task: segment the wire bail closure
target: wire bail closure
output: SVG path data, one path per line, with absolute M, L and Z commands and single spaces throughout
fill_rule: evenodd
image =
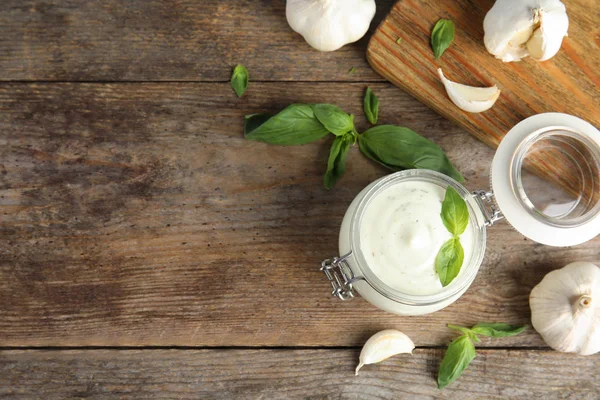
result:
M 332 295 L 342 300 L 348 300 L 354 298 L 354 292 L 353 283 L 364 278 L 360 276 L 356 277 L 346 260 L 352 255 L 352 249 L 348 253 L 341 257 L 335 257 L 322 261 L 320 270 L 323 271 L 333 287 Z
M 484 216 L 486 226 L 492 226 L 496 222 L 504 218 L 503 213 L 499 210 L 494 202 L 494 196 L 493 192 L 481 190 L 472 193 L 476 201 Z

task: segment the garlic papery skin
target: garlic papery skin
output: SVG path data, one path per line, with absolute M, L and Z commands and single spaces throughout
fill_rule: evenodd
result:
M 529 301 L 532 314 L 532 325 L 550 347 L 561 352 L 570 352 L 582 355 L 591 355 L 600 351 L 600 267 L 588 262 L 574 262 L 561 269 L 550 272 L 544 278 L 531 292 Z
M 321 51 L 334 51 L 349 43 L 355 42 L 365 35 L 375 14 L 376 6 L 374 0 L 287 0 L 286 9 L 286 15 L 288 23 L 292 29 L 303 36 L 310 46 Z
M 452 102 L 462 110 L 473 113 L 479 113 L 490 109 L 495 103 L 501 92 L 496 85 L 489 87 L 474 87 L 461 84 L 451 81 L 445 77 L 441 69 L 437 69 L 438 73 L 441 80 L 445 87 L 447 93 Z
M 379 332 L 370 337 L 364 345 L 359 358 L 359 363 L 355 371 L 355 375 L 358 375 L 359 370 L 365 365 L 377 363 L 397 354 L 406 353 L 412 353 L 415 346 L 411 339 L 402 332 L 391 329 L 387 329 Z
M 517 61 L 529 55 L 540 61 L 548 60 L 558 52 L 562 44 L 562 40 L 567 35 L 569 23 L 565 5 L 559 0 L 496 0 L 495 4 L 486 15 L 484 22 L 484 43 L 487 50 L 495 56 L 505 62 Z

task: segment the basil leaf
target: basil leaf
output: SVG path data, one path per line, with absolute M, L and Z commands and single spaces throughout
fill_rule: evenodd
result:
M 443 287 L 449 285 L 458 275 L 464 260 L 464 251 L 462 246 L 458 237 L 452 238 L 442 245 L 436 257 L 435 264 L 438 275 Z
M 446 189 L 445 197 L 442 203 L 441 216 L 443 222 L 448 231 L 455 236 L 461 235 L 465 230 L 469 221 L 469 214 L 467 205 L 465 201 L 455 189 L 449 186 Z
M 471 331 L 477 334 L 493 337 L 506 337 L 518 335 L 526 329 L 526 326 L 516 326 L 504 323 L 479 323 L 471 328 Z
M 370 123 L 374 125 L 377 123 L 378 117 L 379 100 L 369 87 L 367 87 L 366 92 L 364 98 L 364 111 L 365 115 Z
M 243 65 L 239 64 L 234 68 L 231 78 L 231 85 L 235 92 L 238 97 L 242 97 L 248 87 L 249 77 L 248 71 Z
M 310 105 L 302 104 L 292 104 L 278 114 L 267 119 L 264 114 L 258 114 L 246 116 L 245 123 L 244 132 L 246 139 L 281 145 L 297 145 L 309 143 L 319 139 L 329 134 L 328 130 L 317 120 Z
M 445 19 L 440 19 L 436 24 L 433 29 L 431 35 L 431 45 L 433 49 L 434 53 L 436 59 L 440 58 L 444 52 L 450 45 L 454 38 L 455 34 L 455 26 L 453 21 Z
M 438 374 L 438 388 L 441 389 L 454 381 L 461 376 L 464 371 L 475 357 L 475 348 L 473 343 L 468 336 L 461 336 L 453 341 L 449 346 L 441 363 Z
M 359 144 L 361 152 L 374 161 L 394 171 L 414 168 L 429 169 L 443 173 L 460 182 L 464 181 L 462 175 L 457 171 L 439 146 L 407 128 L 390 125 L 382 125 L 371 128 L 359 136 Z
M 345 171 L 345 168 L 347 153 L 353 140 L 353 136 L 349 134 L 344 136 L 337 136 L 334 141 L 331 147 L 328 162 L 327 172 L 324 177 L 324 186 L 329 190 L 334 186 L 338 179 L 342 177 Z
M 328 104 L 316 104 L 311 106 L 315 116 L 322 125 L 330 132 L 338 136 L 343 135 L 354 129 L 353 118 L 336 106 Z

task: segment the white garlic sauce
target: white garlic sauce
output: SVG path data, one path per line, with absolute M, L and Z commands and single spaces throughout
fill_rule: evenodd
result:
M 360 231 L 360 246 L 369 267 L 381 281 L 392 288 L 409 295 L 427 295 L 439 292 L 443 289 L 435 269 L 435 260 L 441 246 L 453 236 L 445 228 L 440 215 L 442 202 L 445 195 L 445 189 L 433 183 L 420 181 L 408 181 L 399 183 L 384 190 L 375 197 L 368 206 L 363 218 Z M 465 256 L 460 275 L 462 274 L 469 262 L 473 251 L 473 234 L 470 222 L 465 231 L 460 237 Z

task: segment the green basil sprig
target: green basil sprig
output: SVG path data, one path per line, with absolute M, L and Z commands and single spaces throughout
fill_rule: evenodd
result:
M 455 33 L 455 26 L 453 21 L 445 19 L 440 19 L 435 25 L 432 31 L 431 36 L 431 45 L 433 49 L 435 58 L 439 59 L 445 51 L 450 45 L 454 39 Z
M 366 91 L 364 98 L 364 112 L 367 119 L 371 124 L 376 125 L 378 118 L 379 100 L 377 96 L 373 93 L 369 86 Z
M 460 242 L 459 236 L 463 233 L 468 225 L 469 219 L 469 215 L 468 208 L 465 201 L 454 188 L 448 186 L 442 204 L 441 217 L 446 229 L 454 236 L 443 244 L 436 257 L 435 265 L 440 281 L 444 287 L 450 284 L 458 275 L 464 261 L 464 250 Z
M 238 97 L 242 97 L 246 90 L 248 86 L 249 80 L 249 76 L 248 71 L 243 65 L 239 64 L 234 68 L 232 75 L 230 83 L 235 92 Z
M 441 364 L 438 373 L 438 388 L 442 389 L 446 386 L 454 381 L 461 376 L 476 355 L 474 344 L 473 342 L 479 342 L 477 335 L 483 335 L 493 337 L 505 337 L 517 335 L 525 330 L 526 326 L 515 326 L 504 323 L 479 323 L 471 328 L 468 328 L 449 324 L 448 328 L 460 331 L 464 334 L 454 340 L 448 347 Z
M 336 106 L 328 104 L 292 104 L 276 115 L 254 114 L 245 116 L 244 134 L 247 139 L 280 145 L 301 145 L 320 139 L 331 133 L 336 137 L 331 147 L 324 184 L 327 189 L 331 188 L 345 172 L 346 160 L 350 147 L 358 141 L 361 152 L 378 163 L 394 171 L 412 168 L 424 168 L 441 172 L 461 182 L 465 180 L 454 167 L 439 146 L 419 135 L 410 129 L 388 125 L 374 127 L 361 134 L 357 133 L 354 123 L 354 117 L 344 112 Z M 370 103 L 377 105 L 370 110 L 378 112 L 378 100 Z

